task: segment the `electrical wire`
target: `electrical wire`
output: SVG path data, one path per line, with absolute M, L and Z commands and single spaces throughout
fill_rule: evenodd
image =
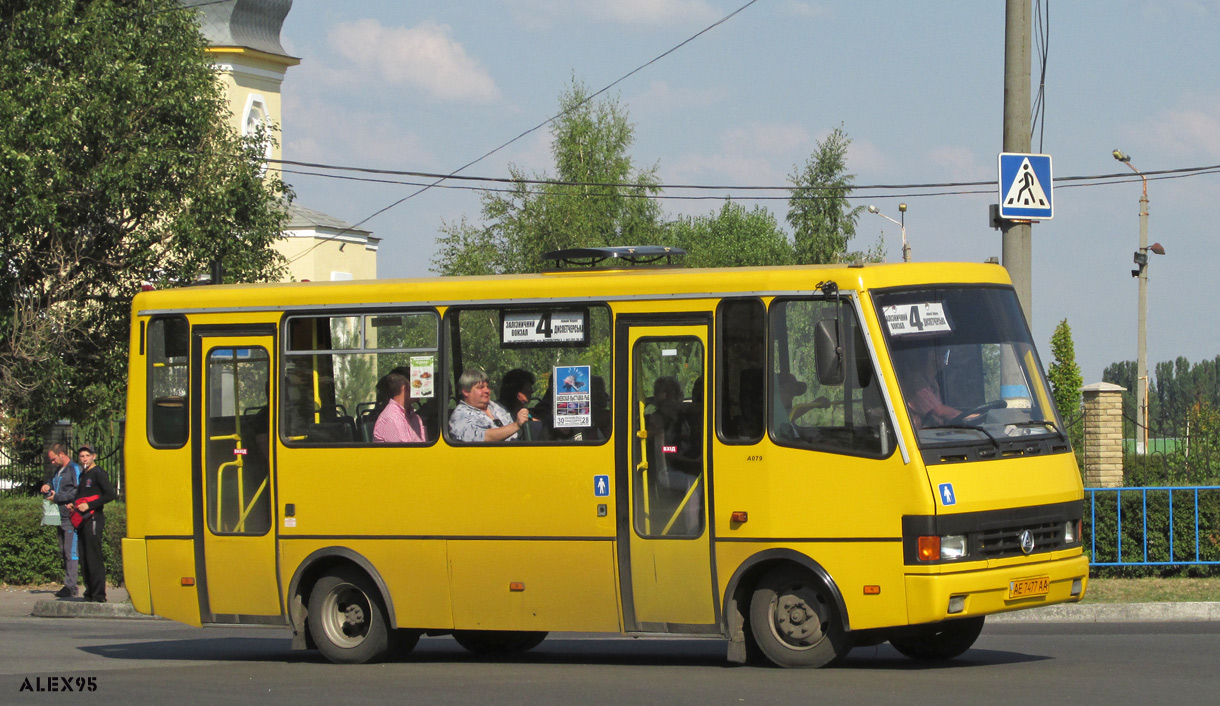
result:
M 122 19 L 129 20 L 141 17 L 149 17 L 174 12 L 178 12 L 197 9 L 208 6 L 232 2 L 236 2 L 236 0 L 204 0 L 206 1 L 188 5 L 179 4 L 175 7 L 171 7 L 146 13 L 136 13 L 123 16 Z M 115 18 L 106 17 L 89 20 L 81 20 L 73 23 L 78 26 L 94 24 L 101 22 L 108 22 Z
M 1038 135 L 1038 152 L 1042 154 L 1045 124 L 1045 93 L 1049 43 L 1049 8 L 1050 0 L 1035 0 L 1035 38 L 1037 42 L 1037 53 L 1040 65 L 1037 97 L 1034 103 L 1031 125 L 1031 142 L 1035 131 Z M 1045 1 L 1045 12 L 1042 10 Z
M 440 184 L 445 180 L 454 178 L 466 169 L 480 162 L 530 134 L 575 111 L 620 83 L 669 55 L 732 18 L 757 2 L 759 0 L 750 0 L 735 10 L 676 45 L 618 78 L 566 110 L 538 124 L 479 157 L 463 165 L 447 175 L 439 176 L 434 183 L 423 186 L 417 190 L 378 210 L 348 228 L 353 229 Z M 337 237 L 347 231 L 341 230 L 316 244 L 288 261 L 290 263 L 306 255 L 326 241 Z

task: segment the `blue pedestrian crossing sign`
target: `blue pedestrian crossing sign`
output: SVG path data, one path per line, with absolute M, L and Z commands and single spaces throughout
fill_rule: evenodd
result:
M 1051 155 L 1008 153 L 1000 153 L 999 158 L 999 218 L 1009 220 L 1049 220 L 1053 218 L 1053 182 Z

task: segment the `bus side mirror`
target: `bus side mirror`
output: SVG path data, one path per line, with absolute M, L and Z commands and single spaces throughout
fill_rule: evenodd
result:
M 814 334 L 817 375 L 819 383 L 824 386 L 837 386 L 843 384 L 845 376 L 845 368 L 843 358 L 843 351 L 839 335 L 838 321 L 834 319 L 823 319 L 816 324 Z

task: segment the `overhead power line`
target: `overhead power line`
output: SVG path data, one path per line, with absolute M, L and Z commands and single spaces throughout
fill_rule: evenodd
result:
M 758 1 L 750 0 L 732 12 L 655 57 L 631 70 L 566 110 L 549 118 L 446 175 L 438 176 L 434 182 L 423 186 L 417 190 L 378 210 L 349 227 L 327 238 L 332 239 L 351 229 L 357 228 L 377 216 L 390 210 L 424 192 L 439 185 L 445 180 L 455 178 L 466 169 L 480 162 L 530 134 L 550 124 L 556 120 L 576 110 L 642 70 L 657 62 L 732 18 Z M 290 263 L 307 254 L 322 244 L 323 240 L 293 258 Z

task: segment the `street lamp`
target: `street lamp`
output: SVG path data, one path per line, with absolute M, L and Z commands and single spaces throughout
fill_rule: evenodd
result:
M 908 207 L 904 202 L 898 205 L 902 220 L 901 222 L 894 219 L 881 213 L 875 205 L 870 205 L 866 208 L 869 212 L 880 216 L 900 226 L 902 238 L 902 244 L 903 262 L 910 262 L 910 247 L 907 241 L 905 229 L 905 213 Z
M 1149 247 L 1147 236 L 1148 207 L 1147 180 L 1144 174 L 1130 163 L 1130 156 L 1115 148 L 1112 153 L 1115 159 L 1125 164 L 1142 179 L 1142 193 L 1140 201 L 1140 234 L 1139 249 L 1133 254 L 1136 266 L 1131 275 L 1138 278 L 1137 372 L 1136 396 L 1138 423 L 1142 426 L 1137 452 L 1146 452 L 1148 437 L 1148 387 L 1146 340 L 1147 296 L 1147 276 L 1148 252 L 1164 255 L 1164 249 L 1158 242 Z

